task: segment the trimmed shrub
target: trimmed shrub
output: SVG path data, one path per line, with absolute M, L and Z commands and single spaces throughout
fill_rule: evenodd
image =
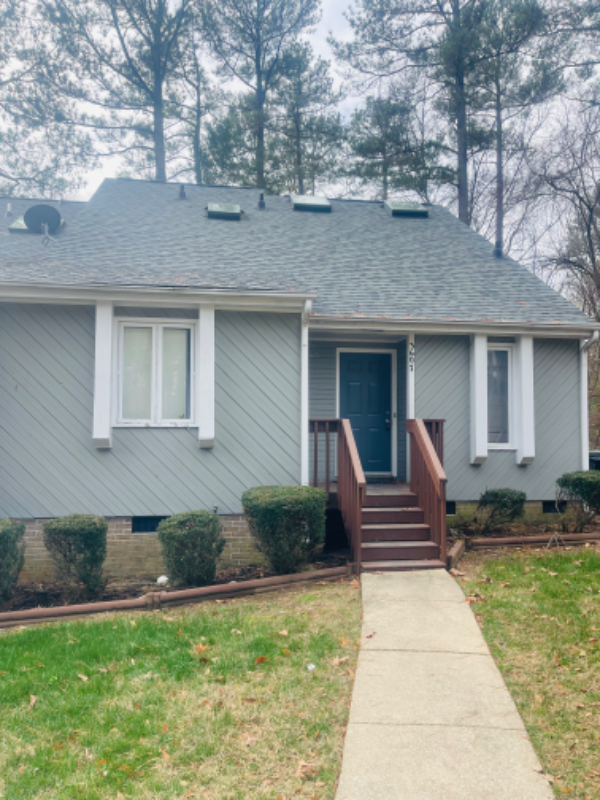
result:
M 5 519 L 0 519 L 0 602 L 8 601 L 16 584 L 24 562 L 24 555 L 25 545 L 24 541 L 25 525 L 20 521 Z
M 298 571 L 323 544 L 325 537 L 325 517 L 327 496 L 323 490 L 314 487 L 298 486 L 255 487 L 242 495 L 242 502 L 248 519 L 250 530 L 259 548 L 274 569 L 284 574 Z
M 43 525 L 43 540 L 60 578 L 72 584 L 82 584 L 90 595 L 95 595 L 102 591 L 105 585 L 103 574 L 103 566 L 106 555 L 108 522 L 102 517 L 75 514 L 50 520 Z
M 592 522 L 595 516 L 600 513 L 600 471 L 582 471 L 563 474 L 557 481 L 557 502 L 568 501 L 570 505 L 562 516 L 562 523 L 564 531 L 574 528 L 574 532 L 581 532 L 586 524 Z
M 521 491 L 505 488 L 487 490 L 480 496 L 474 520 L 479 535 L 486 535 L 497 529 L 513 522 L 524 515 L 526 498 L 526 494 Z
M 217 561 L 227 543 L 221 533 L 221 522 L 218 515 L 205 510 L 180 513 L 160 522 L 157 530 L 169 578 L 174 584 L 196 586 L 204 586 L 213 582 L 216 574 Z

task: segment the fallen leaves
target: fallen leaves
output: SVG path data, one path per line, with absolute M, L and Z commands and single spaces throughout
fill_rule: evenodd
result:
M 255 660 L 255 665 L 257 665 L 268 661 L 268 657 L 264 656 L 258 656 Z
M 366 634 L 365 633 L 365 638 L 368 639 L 370 639 L 374 637 L 376 633 L 377 632 L 373 631 Z
M 30 695 L 29 709 L 32 710 L 34 707 L 38 699 L 38 697 L 34 695 Z
M 341 658 L 337 657 L 333 658 L 331 664 L 332 662 L 332 666 L 337 668 L 341 664 L 349 660 L 349 656 L 346 656 Z
M 293 777 L 295 777 L 303 779 L 312 774 L 317 774 L 317 771 L 314 766 L 308 762 L 300 761 L 296 770 Z
M 200 643 L 196 644 L 194 649 L 195 649 L 196 654 L 200 654 L 204 653 L 208 648 L 209 650 L 210 644 L 208 643 L 204 644 L 200 642 Z
M 87 682 L 89 681 L 89 677 L 83 674 L 80 673 L 76 676 L 79 677 L 83 682 Z
M 277 633 L 281 636 L 286 637 L 288 636 L 288 631 L 286 630 L 282 630 Z

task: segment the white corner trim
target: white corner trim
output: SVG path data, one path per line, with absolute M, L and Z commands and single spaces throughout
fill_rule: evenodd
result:
M 514 383 L 515 396 L 514 397 L 516 429 L 516 441 L 517 447 L 516 456 L 517 464 L 524 465 L 533 463 L 535 456 L 535 416 L 534 393 L 534 345 L 532 336 L 521 336 L 517 348 L 517 356 L 514 371 L 515 378 Z
M 470 370 L 470 460 L 471 464 L 484 464 L 488 454 L 488 432 L 487 365 L 488 361 L 487 350 L 487 336 L 482 334 L 476 334 L 471 337 Z
M 199 447 L 208 450 L 214 446 L 215 436 L 215 307 L 200 305 L 197 331 L 196 396 L 196 416 L 198 425 Z
M 95 447 L 107 449 L 112 447 L 112 425 L 111 412 L 112 378 L 113 322 L 113 303 L 105 301 L 96 303 L 95 340 L 94 391 L 93 410 L 93 442 Z
M 410 333 L 407 338 L 407 419 L 415 419 L 416 400 L 415 389 L 416 363 L 415 333 Z
M 306 299 L 301 320 L 301 412 L 300 416 L 301 432 L 301 485 L 309 485 L 309 431 L 309 323 L 312 306 L 312 301 Z
M 413 332 L 408 334 L 407 338 L 406 363 L 406 419 L 414 419 L 416 412 L 416 386 L 415 382 L 416 374 L 416 353 L 415 334 Z M 410 484 L 411 478 L 411 436 L 407 431 L 406 436 L 406 465 L 405 470 L 407 483 Z
M 582 465 L 583 472 L 589 470 L 589 413 L 588 390 L 588 349 L 582 341 L 580 348 L 580 395 L 581 437 Z

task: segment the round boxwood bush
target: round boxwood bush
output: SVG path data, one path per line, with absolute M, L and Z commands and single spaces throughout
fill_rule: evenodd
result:
M 88 593 L 94 595 L 99 593 L 104 587 L 103 566 L 106 557 L 108 524 L 105 518 L 91 515 L 75 514 L 47 521 L 43 528 L 44 543 L 56 567 L 59 578 L 74 585 L 83 584 Z
M 323 544 L 325 537 L 326 492 L 318 488 L 301 486 L 254 487 L 243 494 L 242 501 L 248 520 L 250 529 L 259 549 L 266 557 L 273 568 L 282 573 L 290 573 L 298 571 Z
M 24 541 L 25 525 L 20 521 L 5 519 L 0 519 L 0 603 L 9 599 L 17 582 L 21 570 L 23 566 L 25 545 Z
M 203 586 L 213 583 L 216 573 L 217 561 L 223 550 L 226 542 L 221 532 L 221 522 L 217 514 L 204 510 L 179 513 L 159 523 L 158 530 L 158 538 L 161 544 L 165 563 L 170 580 L 175 584 L 190 586 Z
M 572 505 L 575 531 L 580 532 L 586 524 L 590 523 L 600 511 L 600 471 L 577 471 L 579 472 L 566 473 L 557 480 L 557 501 L 567 501 Z

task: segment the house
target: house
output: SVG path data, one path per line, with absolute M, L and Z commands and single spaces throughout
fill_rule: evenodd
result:
M 443 565 L 446 510 L 477 499 L 487 487 L 524 489 L 530 501 L 550 504 L 559 474 L 588 467 L 586 347 L 597 325 L 513 259 L 494 257 L 491 245 L 441 207 L 391 201 L 386 203 L 305 197 L 265 197 L 251 189 L 188 186 L 109 178 L 85 204 L 10 200 L 0 237 L 0 514 L 28 522 L 26 577 L 43 577 L 49 567 L 41 541 L 41 520 L 78 511 L 109 518 L 109 570 L 115 574 L 155 574 L 161 568 L 154 530 L 160 518 L 186 509 L 209 508 L 223 516 L 229 564 L 253 558 L 241 502 L 242 492 L 253 485 L 315 483 L 324 486 L 343 513 L 355 563 L 369 569 Z

